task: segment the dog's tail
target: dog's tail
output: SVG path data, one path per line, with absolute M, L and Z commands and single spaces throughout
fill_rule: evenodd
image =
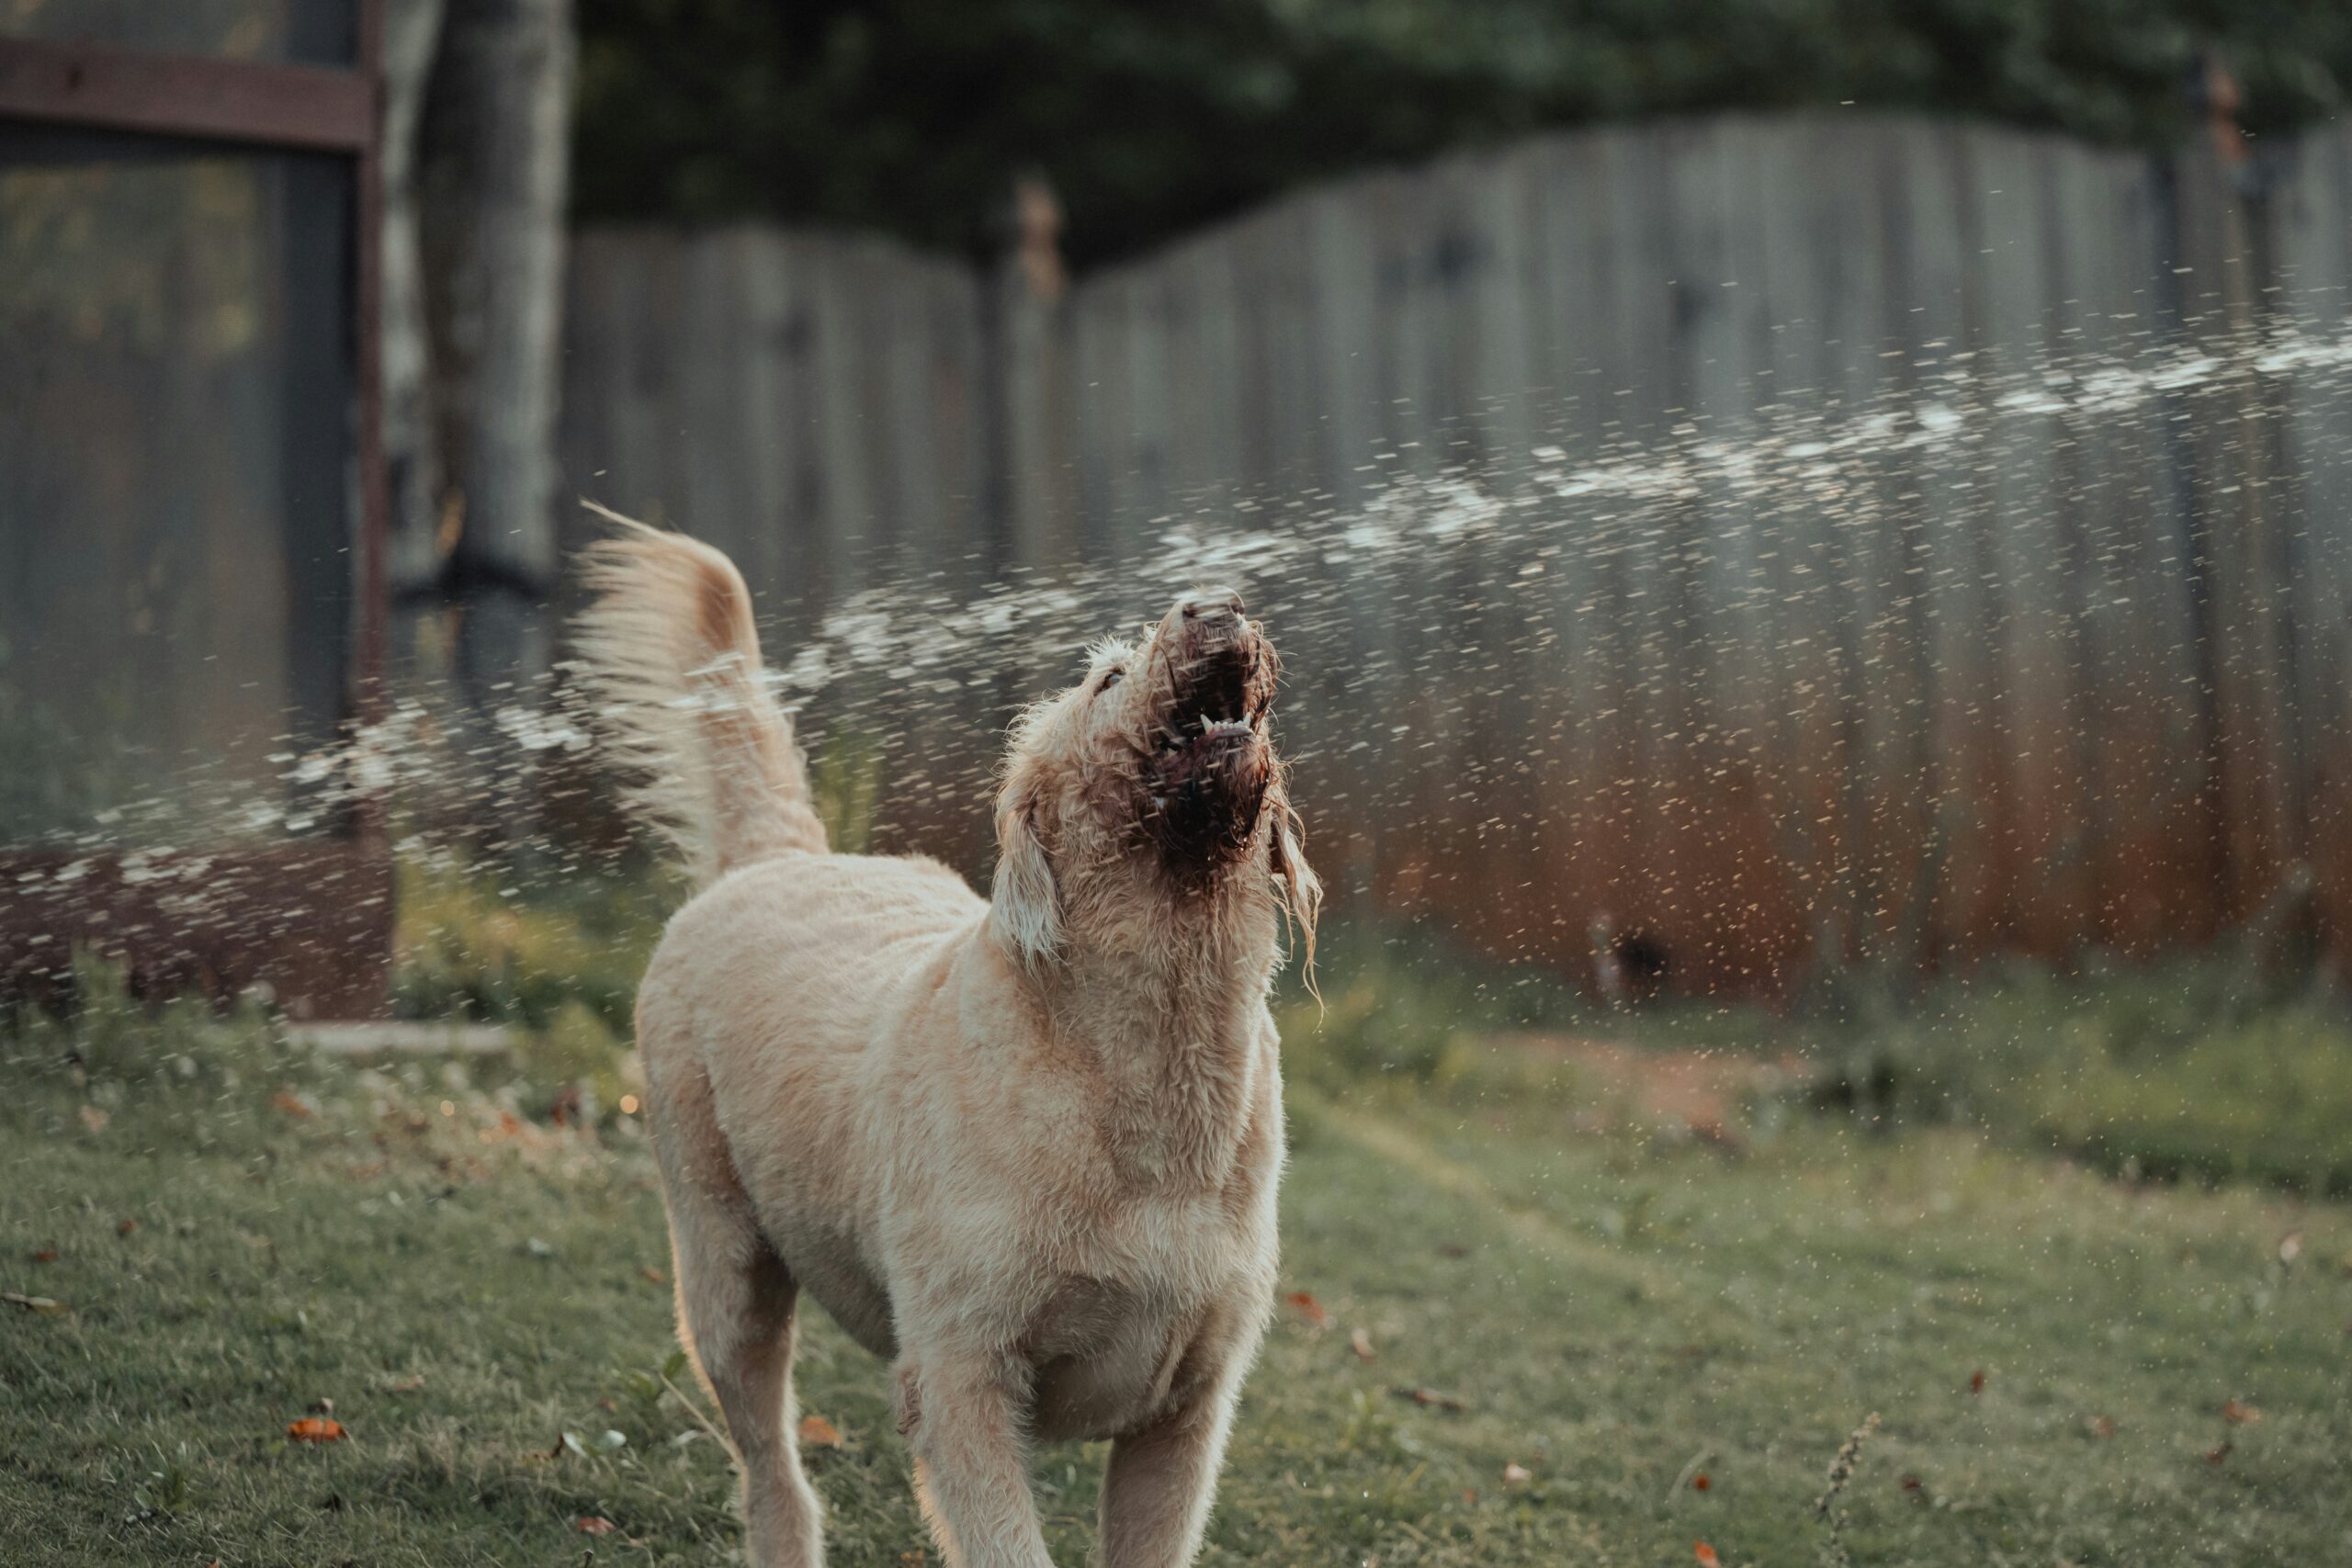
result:
M 738 866 L 793 852 L 824 852 L 826 833 L 815 810 L 789 719 L 764 685 L 749 592 L 735 567 L 722 552 L 678 534 L 656 530 L 587 502 L 590 509 L 623 530 L 583 551 L 583 579 L 595 599 L 573 625 L 573 641 L 586 698 L 613 760 L 634 779 L 628 791 L 635 807 L 671 840 L 698 886 Z

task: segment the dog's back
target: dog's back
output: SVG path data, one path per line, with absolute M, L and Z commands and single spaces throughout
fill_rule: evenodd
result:
M 676 1247 L 781 1246 L 807 1217 L 871 1201 L 851 1153 L 876 1011 L 892 1007 L 910 942 L 939 942 L 978 922 L 987 906 L 935 862 L 830 854 L 788 718 L 766 689 L 749 591 L 721 551 L 594 508 L 621 531 L 587 551 L 583 579 L 596 597 L 575 625 L 574 646 L 583 692 L 639 817 L 665 836 L 698 892 L 673 918 L 639 987 L 637 1032 L 666 1189 L 701 1193 L 710 1209 L 673 1211 Z M 888 1353 L 889 1305 L 853 1244 L 826 1247 L 820 1242 L 792 1258 L 806 1287 L 858 1338 Z M 775 1124 L 779 1115 L 800 1134 L 787 1147 L 750 1130 Z M 700 1212 L 724 1235 L 678 1235 Z M 753 1190 L 786 1193 L 785 1206 L 754 1204 Z M 683 1266 L 681 1309 L 692 1307 Z
M 699 1167 L 730 1175 L 762 1235 L 788 1260 L 799 1282 L 858 1340 L 885 1357 L 895 1351 L 878 1261 L 863 1256 L 859 1239 L 875 1236 L 885 1175 L 860 1122 L 895 1101 L 886 1081 L 906 1069 L 902 1051 L 938 1031 L 919 1016 L 941 993 L 961 940 L 985 918 L 986 906 L 953 872 L 933 861 L 898 857 L 789 853 L 725 874 L 674 916 L 639 987 L 638 1031 L 662 1156 L 683 1179 Z

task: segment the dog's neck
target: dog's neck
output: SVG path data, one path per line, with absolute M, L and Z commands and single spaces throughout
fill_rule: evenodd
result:
M 1203 890 L 1196 904 L 1176 906 L 1164 918 L 1108 933 L 1068 932 L 1066 953 L 1037 978 L 1057 1034 L 1093 1057 L 1102 1088 L 1102 1130 L 1111 1156 L 1130 1178 L 1143 1183 L 1220 1186 L 1230 1171 L 1257 1097 L 1259 1074 L 1272 1069 L 1262 1059 L 1262 1007 L 1276 959 L 1274 921 L 1261 901 L 1234 888 Z

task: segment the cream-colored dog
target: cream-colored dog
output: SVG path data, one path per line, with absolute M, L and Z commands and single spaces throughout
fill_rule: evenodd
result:
M 1026 1476 L 1031 1440 L 1109 1438 L 1098 1560 L 1115 1568 L 1188 1564 L 1201 1542 L 1238 1390 L 1271 1313 L 1276 1277 L 1276 1188 L 1284 1151 L 1275 1032 L 1266 1005 L 1286 911 L 1310 944 L 1320 889 L 1305 861 L 1267 728 L 1276 660 L 1231 593 L 1186 596 L 1136 646 L 1099 646 L 1084 680 L 1017 722 L 994 811 L 1001 852 L 989 901 L 928 859 L 830 854 L 786 720 L 763 685 L 749 596 L 726 557 L 682 536 L 633 526 L 594 548 L 579 649 L 602 716 L 644 783 L 640 798 L 685 854 L 701 890 L 673 920 L 642 983 L 637 1020 L 672 1235 L 681 1330 L 724 1415 L 742 1460 L 749 1558 L 759 1568 L 820 1562 L 820 1505 L 798 1466 L 789 1380 L 796 1309 L 803 1292 L 896 1371 L 897 1405 L 924 1514 L 951 1565 L 1033 1568 L 1049 1562 Z

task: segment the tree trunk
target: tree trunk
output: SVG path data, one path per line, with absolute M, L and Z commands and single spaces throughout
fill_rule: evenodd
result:
M 416 181 L 420 123 L 441 28 L 445 0 L 390 0 L 383 11 L 385 98 L 381 171 L 383 196 L 381 301 L 383 437 L 390 487 L 389 569 L 394 593 L 405 599 L 425 589 L 442 564 L 435 535 L 443 489 L 434 420 L 424 281 L 420 253 Z
M 544 669 L 548 637 L 542 613 L 557 566 L 552 503 L 573 42 L 571 0 L 469 0 L 446 10 L 420 137 L 421 231 L 437 435 L 445 489 L 436 528 L 448 548 L 442 584 L 461 607 L 454 672 L 478 709 L 500 705 L 499 687 Z

